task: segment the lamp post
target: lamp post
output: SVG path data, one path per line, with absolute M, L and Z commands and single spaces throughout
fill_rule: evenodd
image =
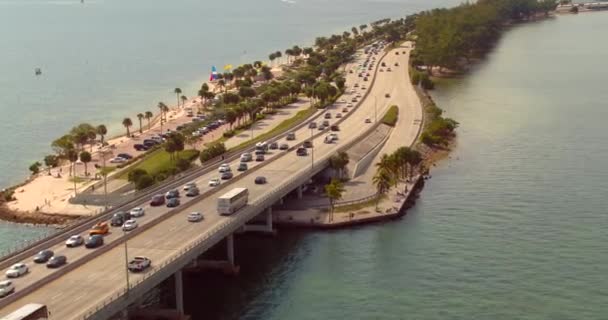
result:
M 108 206 L 107 186 L 107 179 L 106 160 L 106 154 L 105 150 L 101 150 L 103 163 L 102 173 L 104 181 L 104 204 L 105 210 L 107 210 L 109 205 Z
M 374 95 L 374 100 L 375 116 L 375 122 L 378 122 L 377 115 L 377 97 L 378 96 Z
M 310 140 L 311 144 L 311 175 L 314 169 L 314 152 L 313 135 L 313 128 L 310 128 L 311 134 Z
M 126 282 L 127 286 L 126 293 L 128 297 L 130 287 L 129 280 L 129 275 L 128 262 L 129 264 L 128 257 L 127 237 L 127 233 L 123 228 L 124 244 L 125 262 Z

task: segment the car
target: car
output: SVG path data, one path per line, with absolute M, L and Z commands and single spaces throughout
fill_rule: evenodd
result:
M 100 246 L 104 244 L 103 236 L 99 235 L 91 235 L 93 236 L 89 236 L 85 243 L 85 247 L 90 249 L 99 247 Z
M 312 148 L 313 146 L 312 142 L 309 140 L 307 140 L 303 142 L 303 147 L 306 148 Z
M 180 201 L 179 198 L 172 198 L 168 200 L 166 204 L 166 207 L 173 208 L 171 207 L 176 207 L 180 205 Z
M 328 127 L 330 124 L 328 120 L 324 120 L 326 121 L 323 121 L 323 126 Z
M 341 113 L 337 113 L 336 116 L 336 118 L 342 118 L 342 114 Z
M 261 162 L 265 160 L 264 154 L 259 154 L 257 155 L 256 156 L 255 161 L 257 162 Z
M 328 112 L 324 114 L 324 118 L 326 119 L 330 119 L 332 118 L 331 113 Z
M 220 176 L 221 179 L 223 180 L 227 180 L 232 178 L 233 176 L 232 172 L 228 171 L 229 172 L 223 172 Z
M 307 149 L 303 147 L 301 147 L 296 150 L 297 157 L 298 156 L 306 156 L 307 154 Z
M 143 144 L 147 149 L 151 148 L 157 144 L 157 143 L 150 140 L 146 141 L 147 140 L 144 140 Z
M 118 157 L 129 160 L 133 158 L 133 156 L 127 153 L 121 153 L 116 156 Z
M 357 93 L 356 96 L 356 98 L 360 98 L 363 96 L 359 93 Z
M 316 128 L 320 131 L 324 130 L 326 127 L 326 126 L 322 124 Z
M 237 168 L 237 171 L 242 171 L 240 172 L 248 170 L 248 166 L 247 163 L 243 162 L 241 162 Z
M 257 176 L 254 180 L 255 184 L 266 184 L 267 182 L 267 181 L 266 177 L 262 176 Z
M 281 150 L 287 150 L 289 149 L 289 145 L 286 143 L 282 143 L 279 148 Z
M 381 65 L 382 67 L 386 67 L 386 63 L 384 62 L 382 62 Z
M 394 65 L 395 67 L 399 66 L 399 63 L 397 62 L 396 61 Z
M 112 163 L 123 163 L 128 161 L 127 159 L 119 157 L 117 157 L 110 159 L 109 162 Z
M 109 231 L 109 225 L 105 222 L 99 222 L 90 229 L 89 234 L 90 235 L 103 235 L 108 233 Z
M 348 71 L 350 72 L 348 73 L 351 73 L 352 75 L 353 71 L 352 69 Z
M 200 137 L 201 135 L 202 134 L 198 131 L 194 131 L 193 133 L 192 131 L 192 136 L 195 137 Z
M 62 255 L 57 255 L 59 256 L 54 256 L 51 258 L 49 260 L 46 264 L 47 268 L 57 268 L 62 266 L 67 263 L 67 259 L 66 256 Z
M 342 111 L 343 113 L 347 113 L 348 112 L 348 108 L 344 107 L 346 108 L 343 108 Z
M 151 261 L 149 258 L 141 256 L 135 256 L 128 264 L 128 270 L 132 272 L 141 272 L 151 266 Z
M 219 174 L 220 173 L 229 172 L 231 171 L 230 165 L 225 163 L 226 164 L 222 164 L 218 169 Z
M 384 72 L 384 69 L 380 68 L 379 71 L 380 72 Z
M 358 77 L 363 77 L 363 75 L 364 74 L 360 73 L 359 72 Z
M 365 123 L 371 123 L 371 119 L 370 118 L 366 118 L 365 121 Z
M 387 69 L 387 72 L 391 72 L 392 70 L 389 66 Z
M 72 235 L 65 243 L 66 247 L 77 247 L 83 244 L 84 242 L 84 238 L 80 235 Z
M 364 76 L 363 81 L 368 81 L 368 79 L 369 78 L 365 77 Z
M 150 148 L 143 144 L 134 144 L 134 146 L 133 146 L 136 151 L 145 151 L 149 149 Z
M 252 161 L 252 154 L 247 152 L 248 153 L 243 153 L 240 157 L 240 161 L 243 162 L 247 162 Z
M 222 181 L 218 178 L 211 178 L 213 179 L 209 180 L 208 185 L 212 187 L 219 186 L 221 182 Z
M 317 123 L 313 121 L 311 123 L 310 121 L 308 128 L 313 129 L 317 127 Z
M 278 143 L 279 142 L 272 142 L 271 144 L 270 142 L 269 149 L 274 150 L 278 149 L 279 148 Z
M 295 132 L 289 132 L 286 137 L 286 140 L 295 140 L 296 138 Z
M 354 85 L 355 89 L 357 87 L 359 87 L 359 85 L 360 84 L 356 83 Z
M 347 103 L 347 108 L 350 108 L 354 106 L 352 105 L 354 104 L 350 103 L 348 105 Z
M 390 98 L 390 94 L 388 93 L 386 93 L 385 96 L 386 98 Z
M 118 226 L 122 226 L 125 221 L 130 219 L 131 217 L 130 213 L 127 213 L 123 211 L 119 211 L 112 216 L 110 223 L 110 225 L 115 227 Z
M 333 136 L 329 135 L 327 135 L 324 139 L 324 143 L 329 144 L 333 143 L 334 140 Z
M 139 217 L 144 216 L 145 212 L 144 208 L 140 207 L 135 207 L 137 208 L 134 208 L 129 212 L 132 218 L 133 217 Z
M 346 99 L 342 98 L 343 99 L 340 99 L 341 104 L 342 103 L 346 103 L 347 102 Z
M 194 197 L 199 195 L 200 193 L 199 189 L 195 187 L 196 188 L 191 188 L 187 191 L 186 192 L 186 196 L 189 197 Z
M 336 131 L 340 131 L 339 126 L 337 125 L 332 125 L 330 128 L 330 130 L 335 132 Z
M 166 192 L 165 197 L 167 199 L 176 198 L 180 197 L 179 191 L 176 189 L 172 189 L 174 190 L 168 190 L 170 191 Z
M 123 225 L 122 227 L 123 231 L 129 231 L 133 230 L 138 227 L 138 224 L 136 220 L 134 219 L 130 219 L 132 220 L 127 220 Z
M 9 295 L 15 291 L 15 287 L 12 281 L 8 280 L 3 280 L 5 281 L 0 281 L 0 298 L 5 297 Z
M 260 150 L 255 150 L 255 152 L 254 152 L 256 156 L 259 155 L 263 155 L 267 152 L 263 149 L 258 149 Z
M 150 204 L 152 206 L 159 206 L 164 204 L 165 203 L 165 199 L 164 195 L 160 194 L 157 194 L 152 197 Z
M 369 77 L 372 75 L 369 73 L 367 73 L 366 76 Z
M 397 51 L 396 50 L 395 55 L 399 55 L 399 52 Z
M 355 97 L 354 96 L 351 100 L 351 102 L 356 103 L 357 102 L 357 98 Z
M 204 219 L 202 213 L 198 212 L 190 212 L 187 217 L 187 221 L 192 222 L 198 222 Z
M 16 263 L 11 266 L 5 273 L 6 277 L 9 278 L 17 278 L 29 272 L 29 269 L 25 263 Z

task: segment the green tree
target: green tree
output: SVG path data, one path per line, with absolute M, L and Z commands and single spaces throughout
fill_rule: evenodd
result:
M 336 179 L 332 179 L 331 183 L 325 186 L 325 193 L 328 198 L 330 202 L 330 209 L 329 222 L 333 221 L 333 215 L 335 207 L 335 203 L 342 198 L 343 194 L 345 190 L 343 185 L 340 181 Z
M 343 179 L 344 172 L 349 162 L 350 161 L 347 153 L 343 151 L 341 151 L 336 154 L 331 157 L 330 156 L 329 163 L 330 167 L 336 171 L 338 175 L 338 179 Z
M 148 126 L 148 130 L 150 130 L 151 126 L 150 122 L 152 117 L 153 117 L 153 113 L 150 111 L 146 111 L 144 115 L 145 119 L 147 120 Z
M 146 173 L 147 174 L 141 175 L 135 182 L 134 181 L 136 190 L 142 190 L 154 185 L 155 181 L 153 177 Z
M 130 128 L 133 124 L 131 119 L 127 117 L 123 119 L 122 124 L 126 129 L 127 133 L 127 137 L 131 137 L 130 132 Z
M 132 170 L 128 173 L 127 180 L 130 182 L 135 183 L 141 176 L 146 175 L 149 173 L 145 170 L 140 168 L 137 168 Z
M 186 101 L 188 100 L 187 96 L 183 95 L 180 97 L 182 103 L 182 107 L 184 106 Z
M 140 113 L 138 113 L 137 116 L 139 123 L 139 130 L 140 134 L 143 133 L 142 125 L 142 121 L 145 116 L 144 114 Z
M 40 169 L 41 163 L 37 161 L 36 162 L 29 166 L 29 170 L 31 171 L 32 175 L 35 175 L 39 173 L 40 171 Z
M 69 150 L 73 150 L 74 148 L 74 144 L 72 136 L 68 134 L 65 135 L 53 141 L 51 145 L 52 148 L 55 152 L 57 154 L 61 157 L 67 159 L 67 157 Z
M 55 155 L 48 155 L 44 157 L 44 163 L 50 175 L 50 170 L 55 167 L 59 164 L 59 160 L 57 156 Z
M 72 175 L 76 176 L 75 168 L 75 164 L 78 159 L 78 154 L 76 150 L 75 149 L 71 149 L 67 151 L 66 158 L 70 163 L 70 170 L 69 175 L 72 176 Z
M 88 163 L 92 161 L 92 157 L 91 153 L 87 152 L 88 151 L 84 151 L 80 153 L 80 160 L 84 163 L 85 169 L 85 176 L 88 176 Z
M 275 53 L 271 53 L 268 58 L 269 58 L 269 60 L 271 61 L 271 65 L 277 57 L 276 57 Z
M 372 180 L 373 185 L 375 186 L 377 195 L 375 207 L 376 211 L 378 210 L 378 204 L 381 196 L 389 192 L 391 187 L 394 185 L 394 180 L 392 175 L 389 170 L 383 168 L 379 168 Z
M 100 140 L 102 145 L 104 145 L 105 141 L 104 138 L 108 131 L 107 130 L 106 126 L 102 124 L 101 124 L 96 127 L 96 134 L 100 136 L 101 138 Z
M 177 107 L 181 106 L 180 105 L 180 96 L 182 93 L 181 87 L 180 89 L 179 87 L 174 89 L 174 93 L 176 94 L 177 100 Z
M 160 120 L 160 132 L 163 133 L 163 125 L 165 121 L 166 123 L 166 113 L 168 110 L 168 108 L 166 104 L 162 102 L 159 102 L 157 106 L 159 108 Z

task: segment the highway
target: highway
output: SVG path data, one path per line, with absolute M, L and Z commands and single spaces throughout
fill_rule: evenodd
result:
M 137 219 L 141 227 L 150 224 L 150 228 L 134 235 L 128 242 L 129 257 L 144 255 L 152 259 L 153 265 L 162 263 L 210 230 L 232 217 L 219 216 L 215 211 L 217 197 L 235 187 L 247 187 L 250 193 L 249 204 L 254 205 L 263 196 L 286 181 L 306 173 L 312 165 L 310 150 L 308 156 L 298 157 L 292 147 L 289 151 L 270 150 L 264 162 L 249 162 L 249 170 L 243 173 L 236 171 L 239 160 L 230 162 L 235 177 L 218 187 L 207 187 L 207 181 L 220 175 L 215 171 L 205 174 L 195 180 L 203 195 L 196 198 L 186 198 L 182 190 L 182 205 L 172 212 L 166 207 L 151 207 L 147 204 L 140 204 L 146 211 L 145 216 Z M 124 246 L 115 247 L 102 254 L 95 254 L 98 249 L 68 248 L 61 244 L 51 248 L 56 254 L 65 254 L 68 258 L 68 264 L 83 258 L 87 262 L 57 279 L 36 289 L 32 292 L 1 309 L 0 314 L 6 314 L 29 302 L 46 303 L 52 312 L 52 319 L 77 319 L 94 306 L 125 286 Z M 407 55 L 394 55 L 390 52 L 384 60 L 394 71 L 378 73 L 378 78 L 367 99 L 340 124 L 339 142 L 331 144 L 322 143 L 325 135 L 315 138 L 313 143 L 315 160 L 334 153 L 344 144 L 358 138 L 360 133 L 373 124 L 364 122 L 366 118 L 375 119 L 376 109 L 379 119 L 389 105 L 403 103 L 395 100 L 406 81 Z M 30 259 L 27 263 L 30 268 L 30 273 L 14 281 L 18 291 L 30 286 L 35 286 L 37 282 L 54 272 L 61 272 L 61 268 L 57 270 L 47 269 L 44 264 L 36 266 Z M 278 141 L 288 143 L 291 147 L 310 138 L 311 130 L 305 127 L 296 131 L 296 141 Z M 356 83 L 368 85 L 371 81 L 365 82 L 354 73 L 347 76 L 348 93 L 345 98 L 350 102 L 352 95 L 349 90 Z M 105 237 L 106 245 L 120 241 L 124 235 L 120 228 L 111 228 L 111 233 Z M 201 211 L 206 218 L 200 223 L 188 223 L 185 216 L 191 211 Z M 336 122 L 335 114 L 347 104 L 337 103 L 326 110 L 332 114 L 331 123 Z M 264 185 L 256 185 L 253 180 L 257 176 L 265 176 L 269 182 Z M 131 274 L 133 282 L 142 275 Z M 384 98 L 387 92 L 392 98 Z M 318 130 L 314 128 L 313 133 L 318 134 Z M 392 65 L 398 61 L 399 67 Z M 362 94 L 361 88 L 355 91 Z

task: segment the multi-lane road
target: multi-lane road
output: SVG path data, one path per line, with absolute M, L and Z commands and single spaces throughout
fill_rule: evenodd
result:
M 261 198 L 286 181 L 305 174 L 312 164 L 311 152 L 306 156 L 297 156 L 291 147 L 288 151 L 270 150 L 263 162 L 249 162 L 249 170 L 244 172 L 235 171 L 240 160 L 230 162 L 235 177 L 216 187 L 208 187 L 208 181 L 219 176 L 217 170 L 198 177 L 195 181 L 201 191 L 202 196 L 194 198 L 181 197 L 182 205 L 171 213 L 167 207 L 151 207 L 147 204 L 141 203 L 147 214 L 137 219 L 142 229 L 148 223 L 151 227 L 133 236 L 128 242 L 129 256 L 144 255 L 152 259 L 154 266 L 164 262 L 227 220 L 235 217 L 220 216 L 216 212 L 217 198 L 234 187 L 245 187 L 249 189 L 249 203 L 254 206 Z M 34 302 L 47 304 L 52 313 L 52 319 L 77 319 L 111 295 L 125 287 L 124 247 L 115 247 L 102 254 L 95 254 L 98 249 L 66 248 L 62 243 L 51 248 L 56 254 L 65 254 L 69 264 L 79 260 L 86 262 L 55 280 L 36 288 L 37 283 L 54 272 L 62 272 L 61 268 L 53 270 L 26 260 L 31 273 L 14 280 L 17 291 L 27 288 L 35 288 L 32 292 L 0 309 L 0 316 L 8 313 L 27 303 Z M 399 91 L 407 89 L 407 55 L 390 52 L 383 60 L 392 70 L 377 73 L 374 86 L 370 88 L 371 78 L 366 82 L 355 73 L 347 73 L 347 84 L 349 88 L 344 98 L 349 102 L 358 93 L 365 96 L 362 86 L 371 91 L 355 111 L 349 107 L 349 116 L 340 123 L 339 140 L 331 144 L 324 143 L 324 133 L 313 140 L 315 161 L 336 152 L 341 146 L 360 138 L 361 133 L 374 124 L 367 123 L 366 119 L 374 120 L 376 113 L 381 116 L 391 104 L 401 104 Z M 311 138 L 311 128 L 304 127 L 296 131 L 296 141 L 278 141 L 293 146 Z M 120 241 L 124 236 L 120 228 L 113 228 L 105 238 L 105 245 Z M 330 124 L 340 121 L 334 116 L 348 104 L 340 102 L 326 109 L 331 115 Z M 186 220 L 186 215 L 194 210 L 202 212 L 206 218 L 201 222 L 192 224 Z M 260 185 L 254 183 L 255 176 L 266 176 L 268 184 Z M 360 56 L 347 70 L 357 67 L 365 56 Z M 132 282 L 143 275 L 132 274 Z M 321 131 L 314 129 L 312 133 L 316 135 Z M 395 61 L 399 63 L 398 67 L 394 66 Z M 358 88 L 353 87 L 357 82 Z

